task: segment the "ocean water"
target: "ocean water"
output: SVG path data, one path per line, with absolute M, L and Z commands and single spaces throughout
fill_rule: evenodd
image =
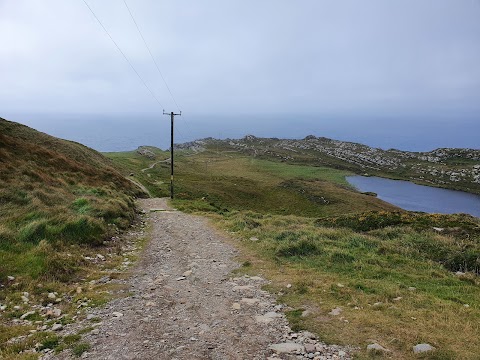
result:
M 345 141 L 351 141 L 385 149 L 393 148 L 412 151 L 428 151 L 441 147 L 459 147 L 480 149 L 480 118 L 447 119 L 399 118 L 392 117 L 374 118 L 345 118 L 317 115 L 258 115 L 254 114 L 219 116 L 184 114 L 175 118 L 175 142 L 179 143 L 206 137 L 224 138 L 238 138 L 251 134 L 259 137 L 302 138 L 308 135 L 322 136 Z M 7 119 L 18 122 L 54 136 L 79 142 L 102 152 L 133 150 L 142 145 L 151 145 L 166 149 L 170 147 L 170 116 L 145 114 L 89 115 L 32 114 L 28 115 L 8 114 L 3 116 Z

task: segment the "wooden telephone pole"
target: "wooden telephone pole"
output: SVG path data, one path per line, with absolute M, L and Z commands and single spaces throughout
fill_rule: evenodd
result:
M 170 115 L 171 119 L 171 146 L 170 150 L 171 154 L 171 168 L 170 189 L 170 196 L 172 200 L 174 197 L 174 117 L 177 116 L 181 116 L 181 110 L 177 115 L 173 112 L 168 113 L 168 112 L 163 111 L 163 115 Z

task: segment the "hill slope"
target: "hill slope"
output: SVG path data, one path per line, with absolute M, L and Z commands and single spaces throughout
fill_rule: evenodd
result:
M 220 140 L 209 138 L 178 145 L 182 149 L 220 149 L 224 151 L 235 151 L 267 159 L 276 159 L 284 162 L 331 167 L 353 171 L 360 174 L 364 173 L 393 178 L 409 180 L 419 183 L 476 193 L 480 193 L 480 150 L 468 149 L 441 148 L 428 152 L 412 152 L 393 149 L 383 150 L 356 143 L 340 141 L 310 135 L 302 140 L 269 138 L 259 138 L 249 135 L 241 139 L 232 139 Z
M 25 274 L 35 277 L 45 275 L 50 270 L 47 265 L 48 251 L 38 252 L 38 244 L 44 240 L 42 247 L 59 250 L 62 245 L 83 243 L 93 245 L 101 244 L 108 234 L 117 227 L 124 228 L 131 222 L 134 214 L 133 197 L 141 194 L 138 189 L 115 170 L 110 160 L 99 153 L 80 144 L 55 138 L 19 124 L 0 119 L 0 259 L 0 282 L 8 275 Z

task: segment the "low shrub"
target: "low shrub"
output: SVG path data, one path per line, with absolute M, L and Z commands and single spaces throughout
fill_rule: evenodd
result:
M 321 253 L 321 251 L 319 247 L 314 241 L 310 240 L 301 240 L 299 241 L 279 246 L 275 254 L 280 257 L 303 257 L 308 256 L 317 255 Z

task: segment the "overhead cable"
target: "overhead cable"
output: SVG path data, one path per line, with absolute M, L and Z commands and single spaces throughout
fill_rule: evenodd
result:
M 115 41 L 106 28 L 89 5 L 86 0 L 83 0 L 85 4 L 100 25 L 113 43 L 124 58 L 138 77 L 145 87 L 150 93 L 157 103 L 163 108 L 163 106 L 154 93 L 147 84 L 141 76 L 128 58 Z
M 157 62 L 150 49 L 145 38 L 142 33 L 139 26 L 132 13 L 126 1 L 127 0 L 123 0 L 126 7 L 144 43 L 155 65 L 155 66 L 163 81 L 170 94 L 170 95 L 178 110 L 180 111 L 179 105 L 178 104 L 163 75 L 159 67 Z

